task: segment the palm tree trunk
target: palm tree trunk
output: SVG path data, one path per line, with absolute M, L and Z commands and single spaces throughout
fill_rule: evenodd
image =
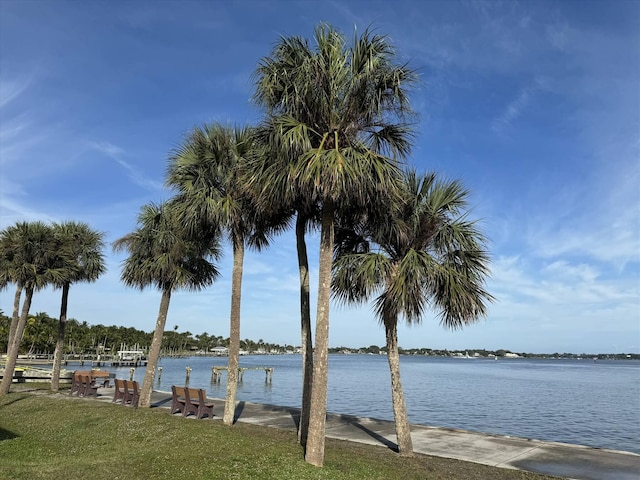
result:
M 59 389 L 59 379 L 63 353 L 64 349 L 64 338 L 67 318 L 68 295 L 70 286 L 69 283 L 64 283 L 62 290 L 61 307 L 56 344 L 52 369 L 51 391 L 56 393 Z
M 323 207 L 319 259 L 319 277 L 315 339 L 314 362 L 312 382 L 311 403 L 309 422 L 309 428 L 305 452 L 305 460 L 309 463 L 316 466 L 322 466 L 324 459 L 328 372 L 328 352 L 331 274 L 333 255 L 334 229 L 334 206 L 327 202 Z
M 399 456 L 409 457 L 413 456 L 413 451 L 411 435 L 404 395 L 401 383 L 400 372 L 400 365 L 397 341 L 397 319 L 391 319 L 385 318 L 386 343 L 388 360 L 391 376 L 391 381 L 392 399 L 397 441 Z
M 19 311 L 21 296 L 23 288 L 22 284 L 18 283 L 15 294 L 13 307 L 12 318 L 9 333 L 7 345 L 7 354 L 8 354 L 12 341 L 13 340 L 19 319 Z
M 244 250 L 244 238 L 240 235 L 234 233 L 233 240 L 233 255 L 232 290 L 230 324 L 230 332 L 227 375 L 227 386 L 223 422 L 227 425 L 232 425 L 234 421 L 236 397 L 238 377 L 240 339 L 240 313 Z
M 313 367 L 313 350 L 311 328 L 310 305 L 310 290 L 308 260 L 305 238 L 305 229 L 307 221 L 306 217 L 298 213 L 296 221 L 296 231 L 297 249 L 300 280 L 301 337 L 303 380 L 302 401 L 298 431 L 298 439 L 301 445 L 305 447 L 308 435 Z
M 8 393 L 12 382 L 18 355 L 20 345 L 24 331 L 32 300 L 34 289 L 33 285 L 26 288 L 24 301 L 21 315 L 17 324 L 15 332 L 8 350 L 7 359 L 3 378 L 0 384 L 0 397 Z
M 156 324 L 147 362 L 143 384 L 140 392 L 139 407 L 149 407 L 157 365 L 159 360 L 160 352 L 170 301 L 172 291 L 170 286 L 165 286 L 163 290 Z

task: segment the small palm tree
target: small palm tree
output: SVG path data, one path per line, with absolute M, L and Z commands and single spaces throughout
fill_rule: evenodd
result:
M 21 343 L 29 312 L 34 292 L 52 283 L 56 283 L 62 279 L 63 272 L 55 265 L 56 247 L 51 227 L 41 222 L 21 222 L 0 232 L 0 265 L 2 269 L 2 282 L 10 282 L 16 284 L 18 289 L 24 289 L 25 297 L 20 316 L 15 323 L 15 328 L 11 328 L 5 371 L 0 388 L 0 396 L 9 392 Z
M 459 182 L 437 181 L 434 174 L 422 177 L 410 172 L 404 175 L 402 203 L 388 206 L 386 215 L 355 222 L 358 230 L 350 232 L 350 239 L 337 243 L 339 247 L 333 273 L 333 288 L 335 296 L 343 302 L 359 303 L 367 301 L 373 294 L 378 294 L 374 304 L 375 314 L 385 329 L 387 353 L 391 376 L 393 407 L 399 453 L 404 456 L 414 455 L 400 375 L 397 329 L 399 318 L 403 316 L 408 324 L 419 324 L 427 308 L 431 306 L 438 312 L 442 323 L 445 327 L 456 329 L 472 323 L 486 314 L 486 303 L 494 298 L 484 290 L 484 280 L 488 273 L 489 257 L 485 248 L 485 240 L 474 222 L 468 220 L 465 211 L 468 193 Z
M 269 222 L 252 199 L 243 180 L 242 174 L 249 158 L 256 154 L 257 147 L 253 130 L 249 128 L 231 128 L 216 123 L 195 129 L 171 157 L 168 172 L 167 184 L 178 190 L 176 202 L 180 210 L 180 216 L 185 224 L 193 226 L 202 225 L 221 228 L 229 238 L 233 251 L 233 260 L 227 388 L 223 421 L 227 425 L 234 424 L 240 345 L 240 315 L 243 263 L 246 244 L 259 250 L 268 244 L 267 234 Z
M 219 274 L 216 266 L 209 260 L 217 260 L 220 256 L 219 237 L 210 231 L 201 231 L 196 234 L 192 231 L 187 231 L 179 221 L 173 205 L 167 202 L 159 204 L 150 204 L 143 206 L 138 218 L 138 227 L 131 233 L 115 241 L 113 247 L 115 251 L 125 251 L 130 255 L 124 260 L 121 277 L 125 285 L 142 289 L 149 286 L 154 286 L 162 292 L 162 296 L 140 396 L 140 406 L 149 407 L 155 373 L 158 361 L 172 291 L 181 288 L 196 291 L 212 284 Z
M 59 377 L 64 349 L 64 340 L 67 317 L 68 296 L 71 284 L 84 281 L 89 282 L 96 281 L 106 270 L 103 252 L 104 246 L 104 233 L 92 230 L 88 224 L 80 222 L 53 223 L 53 236 L 58 245 L 57 254 L 57 259 L 59 266 L 63 271 L 63 279 L 57 286 L 62 289 L 61 307 L 52 373 L 51 391 L 57 392 L 59 387 Z
M 8 353 L 19 319 L 20 304 L 23 290 L 23 285 L 20 277 L 20 273 L 23 267 L 21 258 L 15 251 L 23 231 L 18 225 L 3 230 L 0 235 L 0 289 L 6 289 L 10 284 L 15 283 L 16 289 L 14 299 L 12 315 L 8 333 L 6 354 Z
M 315 32 L 316 47 L 312 49 L 306 40 L 299 37 L 281 38 L 269 56 L 261 61 L 255 74 L 256 84 L 255 100 L 267 111 L 266 129 L 271 132 L 271 145 L 287 162 L 288 180 L 299 195 L 311 203 L 320 205 L 321 214 L 318 292 L 310 418 L 305 453 L 306 462 L 319 466 L 323 465 L 328 371 L 328 341 L 330 290 L 335 215 L 343 205 L 360 206 L 378 202 L 380 198 L 393 195 L 400 173 L 397 162 L 409 152 L 411 128 L 404 120 L 410 111 L 406 93 L 417 78 L 414 72 L 405 65 L 395 63 L 395 54 L 386 38 L 366 31 L 348 47 L 343 35 L 327 25 L 320 25 Z

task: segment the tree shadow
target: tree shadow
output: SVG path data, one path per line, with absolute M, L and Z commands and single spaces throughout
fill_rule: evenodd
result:
M 363 425 L 360 418 L 348 415 L 337 415 L 340 420 L 359 429 L 381 444 L 385 446 L 391 450 L 397 453 L 399 452 L 398 446 L 396 443 L 389 440 L 385 437 Z
M 234 413 L 233 425 L 234 424 L 238 421 L 238 420 L 244 410 L 246 402 L 244 401 L 240 401 L 236 406 Z
M 171 397 L 167 397 L 160 400 L 150 404 L 150 407 L 153 408 L 158 408 L 166 405 L 172 402 L 172 398 Z
M 1 406 L 0 404 L 0 409 L 4 407 L 15 403 L 26 399 L 28 397 L 24 396 L 18 396 L 13 399 L 9 401 L 3 402 Z
M 300 409 L 290 408 L 286 408 L 287 412 L 291 415 L 291 417 L 294 422 L 297 431 L 300 427 L 300 421 L 301 413 Z
M 399 451 L 397 444 L 389 440 L 385 437 L 369 429 L 363 425 L 353 421 L 352 425 L 366 433 L 370 436 L 396 453 L 400 452 Z

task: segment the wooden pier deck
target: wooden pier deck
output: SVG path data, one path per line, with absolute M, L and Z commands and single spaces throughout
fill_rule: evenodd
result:
M 265 383 L 272 383 L 274 368 L 272 367 L 238 367 L 238 381 L 241 382 L 243 381 L 244 372 L 248 370 L 264 370 L 265 374 Z M 212 369 L 212 383 L 220 383 L 222 372 L 228 370 L 228 366 L 213 366 Z

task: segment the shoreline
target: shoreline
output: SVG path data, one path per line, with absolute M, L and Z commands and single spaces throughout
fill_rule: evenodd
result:
M 640 469 L 640 454 L 621 450 L 603 449 L 580 445 L 469 431 L 465 430 L 412 424 L 411 433 L 415 453 L 476 463 L 502 468 L 520 470 L 581 480 L 635 480 Z M 395 449 L 395 426 L 393 421 L 327 412 L 326 437 L 380 446 Z M 300 408 L 239 401 L 236 410 L 236 422 L 241 422 L 296 431 Z M 151 408 L 167 408 L 171 403 L 171 392 L 153 390 Z M 224 398 L 211 398 L 214 404 L 214 421 L 221 421 L 220 415 L 224 407 Z M 102 389 L 109 400 L 113 389 Z

